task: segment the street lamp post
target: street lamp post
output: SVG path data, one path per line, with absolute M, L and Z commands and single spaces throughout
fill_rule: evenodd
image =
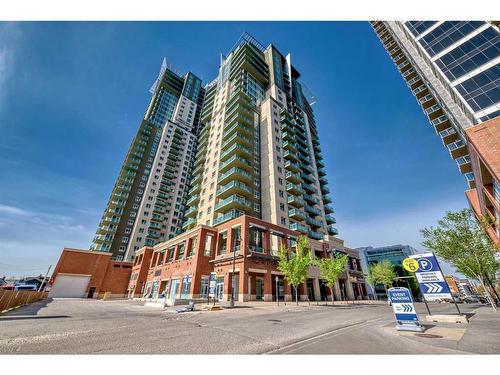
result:
M 237 249 L 233 248 L 233 258 L 232 271 L 231 288 L 231 292 L 230 307 L 233 308 L 234 306 L 234 289 L 235 271 L 235 264 L 236 250 Z

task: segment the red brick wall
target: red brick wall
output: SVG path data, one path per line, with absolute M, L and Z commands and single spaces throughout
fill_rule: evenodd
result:
M 132 268 L 125 268 L 122 266 L 132 266 L 132 263 L 124 262 L 111 261 L 111 254 L 74 249 L 65 248 L 62 253 L 55 268 L 51 278 L 52 284 L 59 273 L 72 274 L 91 275 L 89 286 L 87 292 L 91 287 L 95 287 L 95 297 L 102 293 L 108 291 L 115 295 L 125 295 L 127 288 Z M 120 267 L 113 267 L 116 265 Z

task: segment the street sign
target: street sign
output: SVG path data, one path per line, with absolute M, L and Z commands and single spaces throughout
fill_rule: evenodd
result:
M 411 258 L 407 258 L 403 260 L 402 264 L 404 268 L 405 269 L 410 272 L 416 272 L 418 269 L 418 262 L 415 260 Z
M 423 254 L 411 255 L 410 258 L 414 259 L 418 264 L 418 268 L 415 272 L 420 289 L 426 301 L 435 301 L 438 299 L 452 299 L 451 293 L 448 285 L 444 278 L 437 259 L 433 253 L 427 253 Z
M 396 329 L 399 330 L 423 332 L 423 328 L 420 322 L 414 306 L 410 290 L 408 288 L 400 287 L 396 287 L 388 289 L 388 296 L 391 302 L 396 321 L 397 322 Z
M 215 272 L 211 272 L 209 278 L 209 297 L 213 298 L 215 297 L 216 289 L 216 283 L 217 275 Z

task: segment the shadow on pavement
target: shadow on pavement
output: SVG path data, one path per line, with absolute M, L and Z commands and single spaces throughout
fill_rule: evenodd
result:
M 36 316 L 39 310 L 45 307 L 54 300 L 51 298 L 46 298 L 46 299 L 29 304 L 15 309 L 2 314 L 0 314 L 0 317 L 19 316 L 29 316 L 31 315 Z
M 0 316 L 0 322 L 3 321 L 26 320 L 41 319 L 66 318 L 70 318 L 72 316 L 66 315 L 54 315 L 50 316 Z

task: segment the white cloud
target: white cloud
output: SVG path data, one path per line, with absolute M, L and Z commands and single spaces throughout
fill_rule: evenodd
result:
M 0 213 L 8 214 L 21 215 L 26 215 L 29 213 L 28 212 L 21 208 L 9 205 L 1 204 L 0 205 Z

